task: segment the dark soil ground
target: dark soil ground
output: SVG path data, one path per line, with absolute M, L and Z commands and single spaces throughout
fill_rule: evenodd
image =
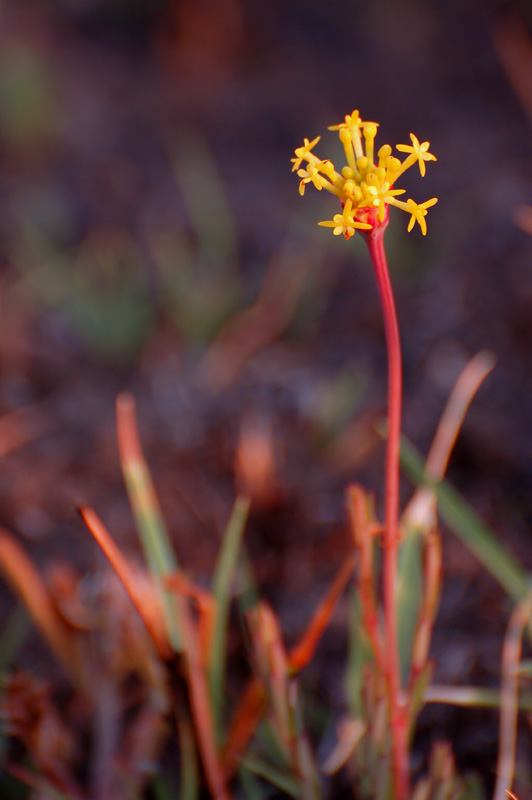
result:
M 495 353 L 498 365 L 475 399 L 450 465 L 449 477 L 527 567 L 532 569 L 532 238 L 516 224 L 519 207 L 532 203 L 532 59 L 532 13 L 526 2 L 501 4 L 471 0 L 335 0 L 178 0 L 171 2 L 80 0 L 5 0 L 0 9 L 0 204 L 2 310 L 0 356 L 0 523 L 20 537 L 43 570 L 54 560 L 64 559 L 86 572 L 102 562 L 75 509 L 80 503 L 93 505 L 126 552 L 136 553 L 136 536 L 121 478 L 114 429 L 114 400 L 125 389 L 136 396 L 142 440 L 179 557 L 191 576 L 205 583 L 240 480 L 235 453 L 247 431 L 272 436 L 275 464 L 270 490 L 253 506 L 247 539 L 265 595 L 271 598 L 289 641 L 299 633 L 348 546 L 342 492 L 349 481 L 363 482 L 382 498 L 383 446 L 373 427 L 385 410 L 386 366 L 378 296 L 362 244 L 337 241 L 314 223 L 335 213 L 328 197 L 309 192 L 301 200 L 288 160 L 303 138 L 323 134 L 320 153 L 337 144 L 326 128 L 357 107 L 364 118 L 380 120 L 380 143 L 406 142 L 412 130 L 439 157 L 423 181 L 413 174 L 406 183 L 416 201 L 438 195 L 439 204 L 428 213 L 428 237 L 406 232 L 407 217 L 397 211 L 386 234 L 403 338 L 405 369 L 404 431 L 426 453 L 449 390 L 467 359 L 483 348 Z M 445 589 L 434 644 L 437 682 L 498 686 L 501 638 L 510 610 L 503 593 L 449 531 L 445 531 Z M 461 769 L 479 768 L 488 779 L 496 761 L 497 715 L 436 708 L 422 717 L 422 749 L 440 735 L 452 740 Z M 331 703 L 342 705 L 341 678 L 345 662 L 344 609 L 318 655 L 313 678 Z M 272 296 L 263 319 L 217 339 L 220 329 L 255 301 L 267 273 Z M 30 640 L 20 659 L 38 673 L 52 670 L 45 654 Z M 246 353 L 242 342 L 258 332 L 260 345 Z M 9 592 L 1 587 L 2 610 L 12 607 Z M 524 738 L 524 766 L 532 768 Z M 405 479 L 404 501 L 412 491 Z

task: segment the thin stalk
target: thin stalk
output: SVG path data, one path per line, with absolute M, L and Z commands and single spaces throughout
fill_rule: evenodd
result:
M 398 645 L 396 591 L 398 567 L 399 462 L 401 425 L 402 383 L 402 365 L 400 339 L 395 303 L 390 280 L 383 239 L 387 221 L 383 224 L 377 224 L 364 235 L 375 272 L 384 319 L 388 359 L 388 432 L 386 458 L 385 491 L 384 573 L 383 582 L 384 617 L 387 651 L 387 668 L 393 747 L 393 762 L 395 793 L 394 800 L 403 800 L 407 797 L 409 780 L 408 759 L 408 729 L 405 709 L 401 696 L 400 662 Z

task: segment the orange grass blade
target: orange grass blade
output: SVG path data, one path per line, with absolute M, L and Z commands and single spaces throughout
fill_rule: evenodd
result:
M 233 718 L 222 757 L 222 763 L 227 782 L 231 779 L 237 769 L 239 760 L 246 749 L 253 734 L 265 711 L 265 698 L 263 688 L 255 676 L 248 681 Z
M 134 572 L 112 538 L 104 525 L 95 512 L 90 507 L 81 507 L 79 511 L 86 525 L 108 560 L 144 623 L 151 637 L 160 656 L 164 659 L 171 658 L 171 649 L 164 633 L 163 620 L 156 620 L 153 614 L 149 614 L 143 600 L 142 593 L 139 592 Z
M 181 571 L 170 576 L 167 580 L 167 585 L 184 597 L 191 598 L 196 601 L 198 608 L 197 635 L 198 651 L 203 669 L 207 669 L 211 661 L 213 635 L 217 611 L 217 605 L 215 599 L 210 593 L 188 579 Z
M 81 656 L 77 640 L 57 611 L 48 590 L 36 568 L 23 548 L 9 532 L 0 528 L 0 567 L 6 580 L 25 605 L 36 627 L 58 660 L 78 685 L 84 685 Z
M 291 672 L 297 672 L 304 668 L 311 660 L 321 638 L 329 623 L 339 598 L 345 589 L 354 569 L 354 557 L 350 554 L 345 559 L 339 571 L 331 584 L 327 593 L 316 610 L 310 622 L 297 645 L 290 649 L 288 659 Z
M 170 576 L 168 583 L 176 594 L 179 602 L 183 653 L 186 664 L 192 714 L 202 761 L 209 790 L 215 800 L 230 800 L 226 782 L 226 777 L 221 765 L 217 749 L 214 722 L 211 710 L 207 678 L 201 654 L 197 626 L 192 617 L 189 599 L 182 595 L 183 582 L 180 577 Z

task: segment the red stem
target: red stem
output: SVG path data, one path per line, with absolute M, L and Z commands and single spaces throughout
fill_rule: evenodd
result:
M 396 311 L 384 246 L 384 235 L 386 224 L 378 224 L 364 235 L 376 276 L 383 314 L 388 354 L 388 432 L 386 458 L 385 499 L 384 576 L 383 582 L 384 619 L 387 649 L 387 665 L 393 745 L 393 763 L 395 790 L 394 800 L 403 800 L 407 797 L 409 780 L 408 749 L 408 724 L 405 707 L 401 697 L 401 683 L 397 625 L 396 591 L 398 567 L 399 464 L 402 392 L 402 365 L 400 339 Z

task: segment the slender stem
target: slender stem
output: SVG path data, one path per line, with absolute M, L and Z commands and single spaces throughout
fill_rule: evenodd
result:
M 396 592 L 398 568 L 399 461 L 402 390 L 402 366 L 400 340 L 395 304 L 390 280 L 383 239 L 386 224 L 376 226 L 364 235 L 376 276 L 383 314 L 388 354 L 388 429 L 385 484 L 385 526 L 383 580 L 384 615 L 387 651 L 387 666 L 393 746 L 393 764 L 395 789 L 394 800 L 405 800 L 408 792 L 409 771 L 408 764 L 408 725 L 405 706 L 402 701 L 397 622 Z

